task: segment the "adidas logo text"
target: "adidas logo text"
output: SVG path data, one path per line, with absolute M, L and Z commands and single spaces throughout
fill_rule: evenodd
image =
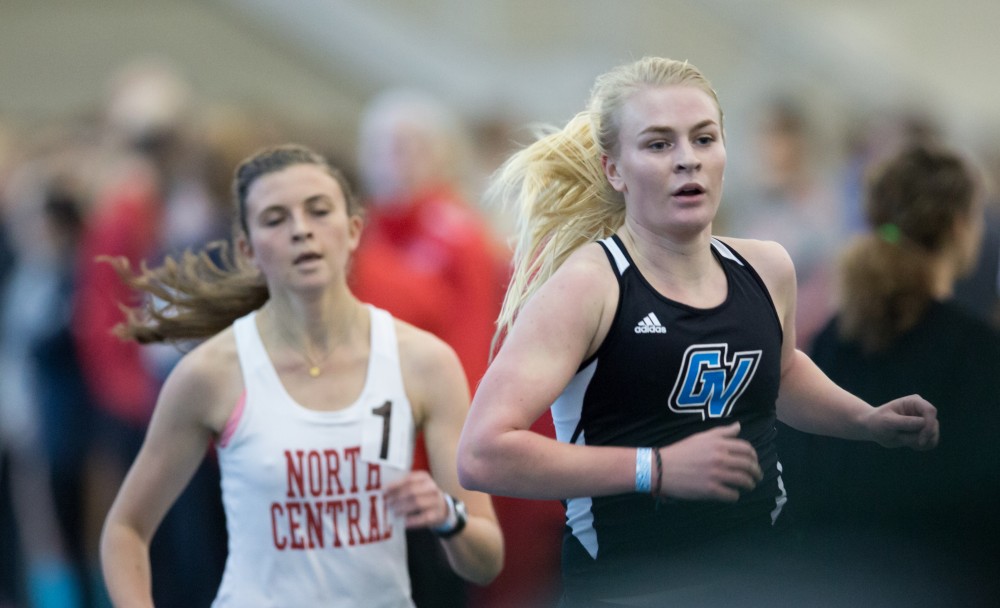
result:
M 664 334 L 668 331 L 662 325 L 654 313 L 651 312 L 638 323 L 634 328 L 634 332 L 638 334 L 647 334 L 651 333 L 658 334 Z

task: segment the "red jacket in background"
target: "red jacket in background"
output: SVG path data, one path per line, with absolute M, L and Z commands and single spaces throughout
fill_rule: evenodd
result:
M 358 298 L 387 310 L 397 317 L 441 338 L 456 351 L 473 389 L 486 370 L 495 322 L 504 293 L 507 268 L 491 233 L 480 217 L 448 190 L 441 188 L 407 204 L 370 207 L 359 249 L 354 257 L 351 273 L 351 289 Z
M 94 396 L 97 406 L 112 416 L 134 426 L 145 428 L 152 413 L 159 384 L 143 360 L 140 345 L 133 341 L 125 341 L 112 334 L 112 328 L 125 318 L 119 304 L 133 305 L 138 296 L 122 282 L 108 263 L 95 261 L 96 257 L 104 255 L 127 257 L 135 271 L 142 259 L 147 259 L 157 251 L 160 204 L 148 189 L 126 187 L 99 204 L 90 220 L 81 242 L 77 289 L 72 328 L 85 379 Z

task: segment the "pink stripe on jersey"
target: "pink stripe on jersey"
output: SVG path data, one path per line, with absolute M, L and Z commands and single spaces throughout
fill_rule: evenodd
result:
M 246 399 L 246 392 L 244 389 L 238 400 L 235 407 L 225 425 L 217 443 L 220 448 L 225 448 L 235 432 L 240 421 L 245 407 Z

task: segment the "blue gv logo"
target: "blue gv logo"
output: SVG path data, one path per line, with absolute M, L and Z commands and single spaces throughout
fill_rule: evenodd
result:
M 752 380 L 761 356 L 761 350 L 739 352 L 728 355 L 728 344 L 691 345 L 685 353 L 684 360 L 670 397 L 669 406 L 672 411 L 679 413 L 699 413 L 702 419 L 727 417 L 737 400 Z

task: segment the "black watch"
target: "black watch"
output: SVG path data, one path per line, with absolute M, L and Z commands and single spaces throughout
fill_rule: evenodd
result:
M 446 539 L 454 536 L 458 534 L 465 528 L 467 521 L 467 512 L 465 504 L 459 499 L 446 494 L 446 500 L 449 506 L 449 510 L 455 513 L 455 523 L 451 528 L 443 530 L 439 529 L 432 530 L 437 537 Z

